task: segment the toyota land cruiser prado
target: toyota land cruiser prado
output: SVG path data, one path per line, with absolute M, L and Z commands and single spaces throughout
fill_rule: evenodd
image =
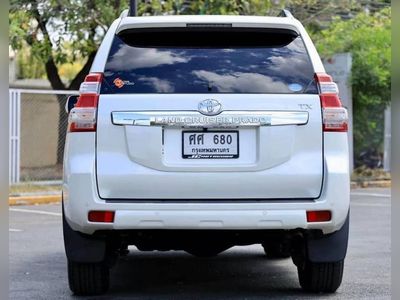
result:
M 286 12 L 280 17 L 231 16 L 171 16 L 133 17 L 123 13 L 110 27 L 99 49 L 89 74 L 81 85 L 79 99 L 69 98 L 69 121 L 65 149 L 63 193 L 63 223 L 70 287 L 75 294 L 100 294 L 107 290 L 109 283 L 109 270 L 116 258 L 132 244 L 142 251 L 165 250 L 182 250 L 199 257 L 213 256 L 235 245 L 261 244 L 268 258 L 291 256 L 297 268 L 301 288 L 314 292 L 334 292 L 341 283 L 348 238 L 349 216 L 349 173 L 347 135 L 347 113 L 339 99 L 337 86 L 325 72 L 322 62 L 309 36 L 299 21 Z

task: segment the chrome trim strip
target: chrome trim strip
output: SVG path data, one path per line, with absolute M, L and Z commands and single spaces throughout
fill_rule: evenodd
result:
M 174 127 L 201 128 L 208 127 L 212 128 L 249 127 L 269 126 L 292 125 L 302 125 L 307 124 L 309 117 L 309 113 L 305 111 L 225 111 L 215 116 L 207 116 L 195 111 L 115 111 L 111 113 L 112 121 L 113 125 L 148 126 L 161 126 Z

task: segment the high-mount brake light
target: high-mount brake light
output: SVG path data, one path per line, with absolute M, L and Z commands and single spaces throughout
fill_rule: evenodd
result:
M 100 90 L 103 77 L 103 73 L 90 73 L 85 79 L 82 83 L 79 90 L 80 94 L 77 102 L 75 106 L 71 111 L 69 115 L 68 124 L 68 132 L 91 132 L 96 131 L 97 116 L 97 109 Z
M 318 83 L 320 95 L 320 99 L 322 108 L 323 124 L 323 131 L 328 132 L 348 132 L 348 116 L 347 109 L 343 107 L 338 94 L 338 89 L 337 85 L 333 81 L 331 76 L 327 74 L 323 73 L 318 73 L 314 75 L 317 83 Z

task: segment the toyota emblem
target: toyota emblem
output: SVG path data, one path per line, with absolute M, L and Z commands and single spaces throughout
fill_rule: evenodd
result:
M 213 99 L 208 99 L 201 101 L 198 106 L 198 111 L 203 114 L 209 116 L 211 116 L 219 114 L 222 110 L 222 105 L 217 100 Z

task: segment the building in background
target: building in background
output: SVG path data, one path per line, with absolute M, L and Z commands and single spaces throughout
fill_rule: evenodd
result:
M 331 58 L 324 60 L 323 62 L 327 73 L 332 76 L 334 81 L 337 83 L 339 90 L 339 95 L 342 102 L 343 106 L 347 108 L 349 117 L 349 124 L 348 137 L 349 141 L 350 163 L 350 170 L 353 170 L 354 164 L 353 139 L 353 116 L 352 93 L 352 88 L 350 80 L 351 76 L 352 58 L 350 53 L 341 53 L 335 55 Z

